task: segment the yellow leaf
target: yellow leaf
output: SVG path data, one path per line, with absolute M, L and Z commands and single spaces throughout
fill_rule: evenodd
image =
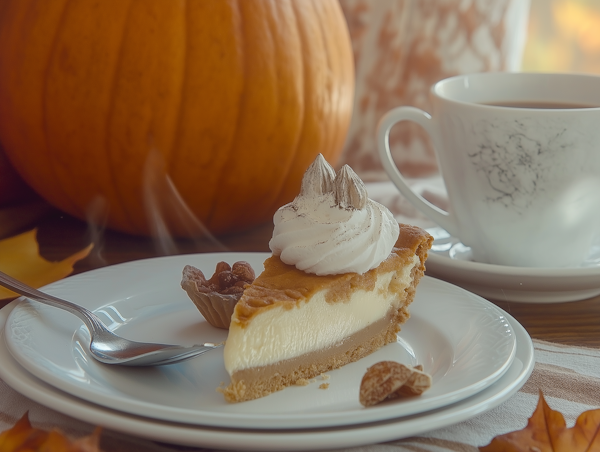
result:
M 87 247 L 59 262 L 50 262 L 40 256 L 38 244 L 36 240 L 36 229 L 32 230 L 0 241 L 0 270 L 21 281 L 33 287 L 38 288 L 68 276 L 73 270 L 73 266 L 77 261 L 87 257 L 93 247 L 91 243 Z M 18 295 L 0 286 L 0 299 L 14 297 Z

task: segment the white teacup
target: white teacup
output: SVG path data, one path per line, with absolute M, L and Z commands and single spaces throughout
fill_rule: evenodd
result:
M 484 73 L 453 77 L 439 82 L 431 88 L 433 110 L 431 115 L 414 107 L 400 107 L 390 111 L 381 119 L 377 132 L 378 149 L 386 172 L 404 196 L 423 213 L 471 248 L 475 261 L 502 265 L 532 267 L 556 267 L 577 266 L 585 260 L 595 236 L 600 230 L 600 76 L 575 74 L 510 73 Z M 392 160 L 389 145 L 389 133 L 394 124 L 405 120 L 415 121 L 427 131 L 432 140 L 449 197 L 448 212 L 443 211 L 412 191 Z

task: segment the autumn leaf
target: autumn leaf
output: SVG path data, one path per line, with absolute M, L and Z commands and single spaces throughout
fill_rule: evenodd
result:
M 0 241 L 0 270 L 21 281 L 33 287 L 38 288 L 66 277 L 73 271 L 73 266 L 77 261 L 86 257 L 90 252 L 94 244 L 92 244 L 59 262 L 50 262 L 40 256 L 38 244 L 36 240 L 36 229 Z M 14 297 L 18 295 L 0 286 L 0 299 Z
M 498 436 L 492 440 L 490 444 L 479 449 L 482 452 L 585 452 L 600 451 L 600 409 L 586 411 L 577 418 L 575 425 L 571 428 L 567 428 L 565 420 L 561 413 L 550 408 L 540 391 L 538 404 L 527 425 L 523 430 L 513 432 Z
M 46 431 L 32 427 L 28 417 L 28 413 L 25 413 L 21 419 L 10 429 L 0 433 L 0 451 L 5 452 L 100 452 L 99 441 L 101 429 L 97 427 L 91 435 L 76 440 L 72 440 L 58 430 Z

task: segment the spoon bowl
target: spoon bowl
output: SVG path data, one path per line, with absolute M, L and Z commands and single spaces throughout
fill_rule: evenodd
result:
M 106 364 L 133 366 L 158 366 L 177 363 L 200 355 L 208 351 L 221 347 L 224 344 L 207 343 L 186 347 L 182 346 L 153 343 L 147 343 L 132 341 L 119 336 L 110 331 L 94 313 L 83 307 L 62 299 L 42 292 L 0 271 L 0 285 L 28 298 L 50 306 L 65 310 L 80 318 L 89 330 L 91 339 L 89 349 L 92 356 L 97 360 Z

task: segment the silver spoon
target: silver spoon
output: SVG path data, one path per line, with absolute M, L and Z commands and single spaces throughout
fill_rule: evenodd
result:
M 46 294 L 23 283 L 0 271 L 0 285 L 5 287 L 19 294 L 42 303 L 65 310 L 77 316 L 85 323 L 91 335 L 90 350 L 93 357 L 102 363 L 132 366 L 157 366 L 177 363 L 195 357 L 213 349 L 220 347 L 224 344 L 207 343 L 188 347 L 151 343 L 134 342 L 123 338 L 109 331 L 99 318 L 92 312 L 71 302 Z

